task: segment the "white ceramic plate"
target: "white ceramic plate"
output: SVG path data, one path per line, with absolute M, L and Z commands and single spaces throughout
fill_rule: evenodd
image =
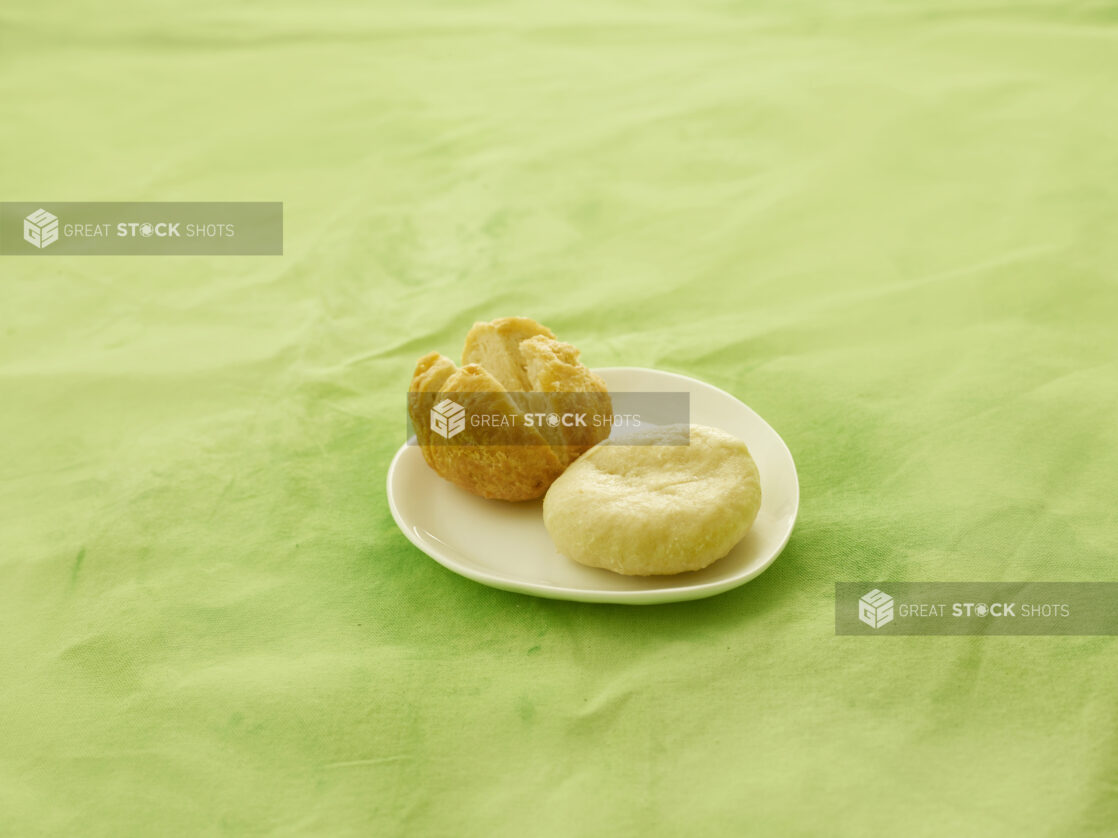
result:
M 608 368 L 595 370 L 613 392 L 689 392 L 691 422 L 723 429 L 746 442 L 757 464 L 762 483 L 762 504 L 752 529 L 729 555 L 700 571 L 662 577 L 628 577 L 575 563 L 557 552 L 542 522 L 542 500 L 516 503 L 481 499 L 445 481 L 426 465 L 419 447 L 402 445 L 391 463 L 387 478 L 387 495 L 392 515 L 402 531 L 419 549 L 451 571 L 491 587 L 543 597 L 579 601 L 642 604 L 688 600 L 712 596 L 745 583 L 768 568 L 788 543 L 798 511 L 800 489 L 792 456 L 781 438 L 758 414 L 726 392 L 687 376 L 643 368 Z

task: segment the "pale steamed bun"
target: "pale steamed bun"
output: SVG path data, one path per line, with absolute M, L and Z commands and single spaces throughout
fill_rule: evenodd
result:
M 761 503 L 760 475 L 745 443 L 722 431 L 701 425 L 690 425 L 690 444 L 665 444 L 682 439 L 687 425 L 644 428 L 624 437 L 625 441 L 645 444 L 619 444 L 612 440 L 598 444 L 581 456 L 556 479 L 546 494 L 543 506 L 544 523 L 560 553 L 580 563 L 628 575 L 672 574 L 701 569 L 723 557 L 749 532 Z

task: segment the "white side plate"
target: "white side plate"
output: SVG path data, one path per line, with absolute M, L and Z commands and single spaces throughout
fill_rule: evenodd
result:
M 759 415 L 731 395 L 715 387 L 679 374 L 640 368 L 608 368 L 595 370 L 613 392 L 689 392 L 691 422 L 722 429 L 746 442 L 757 464 L 762 483 L 762 504 L 752 529 L 729 555 L 700 571 L 661 577 L 628 577 L 574 563 L 557 552 L 542 522 L 542 500 L 514 503 L 478 498 L 444 480 L 428 467 L 418 446 L 405 444 L 397 451 L 387 474 L 387 497 L 393 517 L 404 534 L 419 549 L 451 571 L 488 586 L 543 597 L 578 601 L 641 604 L 681 601 L 712 596 L 743 584 L 767 569 L 788 543 L 798 512 L 799 486 L 793 458 L 783 440 Z

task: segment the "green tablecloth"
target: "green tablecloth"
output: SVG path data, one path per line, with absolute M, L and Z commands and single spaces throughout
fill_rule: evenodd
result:
M 1112 580 L 1116 579 L 1118 240 L 1118 29 L 1106 4 L 826 3 L 271 3 L 246 6 L 204 2 L 9 4 L 0 15 L 0 197 L 7 200 L 284 200 L 283 257 L 5 257 L 0 262 L 0 834 L 69 835 L 1113 835 L 1118 821 L 1118 668 L 1113 637 L 834 637 L 834 580 Z M 646 608 L 551 602 L 489 589 L 453 575 L 414 549 L 391 522 L 384 472 L 404 433 L 404 389 L 416 357 L 434 348 L 453 355 L 472 321 L 516 313 L 533 315 L 582 348 L 587 364 L 663 367 L 705 379 L 741 397 L 779 430 L 796 456 L 804 501 L 786 553 L 756 581 L 713 600 Z

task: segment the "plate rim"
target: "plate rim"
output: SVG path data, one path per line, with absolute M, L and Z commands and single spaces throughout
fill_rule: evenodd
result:
M 693 585 L 642 590 L 613 591 L 540 585 L 536 583 L 510 581 L 476 568 L 465 566 L 450 558 L 439 554 L 430 543 L 422 541 L 403 519 L 393 493 L 393 479 L 402 459 L 410 449 L 422 454 L 413 442 L 414 434 L 398 448 L 389 465 L 385 480 L 386 495 L 391 515 L 398 528 L 415 547 L 449 571 L 489 587 L 524 595 L 556 600 L 633 605 L 689 601 L 718 595 L 747 583 L 767 570 L 783 552 L 789 542 L 797 521 L 800 507 L 800 488 L 797 468 L 791 451 L 781 435 L 759 414 L 740 399 L 717 386 L 685 374 L 648 367 L 617 366 L 591 369 L 597 374 L 650 373 L 700 385 L 715 391 L 739 404 L 770 430 L 783 449 L 791 466 L 791 474 L 794 491 L 794 505 L 785 530 L 778 546 L 764 563 L 746 574 Z

